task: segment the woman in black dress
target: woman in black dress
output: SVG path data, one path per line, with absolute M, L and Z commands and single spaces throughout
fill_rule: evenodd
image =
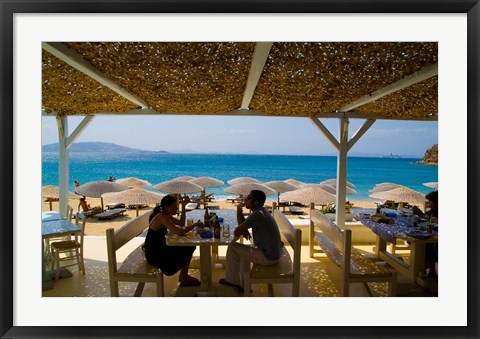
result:
M 165 275 L 170 276 L 180 271 L 179 280 L 181 286 L 195 286 L 200 285 L 200 281 L 194 277 L 188 275 L 188 271 L 191 259 L 196 246 L 167 246 L 165 236 L 168 231 L 181 236 L 186 234 L 196 226 L 203 227 L 203 223 L 199 221 L 189 226 L 183 227 L 185 224 L 185 206 L 189 201 L 188 196 L 182 200 L 182 210 L 180 219 L 173 217 L 177 212 L 177 203 L 175 197 L 168 195 L 162 199 L 160 206 L 155 207 L 149 219 L 149 227 L 145 242 L 145 253 L 147 261 L 152 265 L 160 268 Z

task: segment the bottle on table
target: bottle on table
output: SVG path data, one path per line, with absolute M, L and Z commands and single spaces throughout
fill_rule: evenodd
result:
M 221 226 L 223 225 L 223 218 L 221 217 L 217 217 L 219 218 L 215 218 L 214 229 L 214 238 L 219 239 L 220 239 L 221 234 L 222 230 Z
M 210 223 L 210 215 L 208 211 L 208 208 L 205 204 L 204 224 L 204 227 L 209 227 Z
M 217 215 L 214 213 L 210 213 L 210 225 L 209 225 L 211 230 L 213 231 L 214 228 L 217 221 Z

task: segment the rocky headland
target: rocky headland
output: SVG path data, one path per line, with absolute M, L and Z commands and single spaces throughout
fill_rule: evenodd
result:
M 438 144 L 433 145 L 433 146 L 426 150 L 425 154 L 422 160 L 417 162 L 417 164 L 438 166 Z

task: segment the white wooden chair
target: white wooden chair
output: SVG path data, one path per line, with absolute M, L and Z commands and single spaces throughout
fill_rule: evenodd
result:
M 51 255 L 52 257 L 51 243 L 56 242 L 62 241 L 66 241 L 70 239 L 70 236 L 63 236 L 61 237 L 45 238 L 45 241 L 46 257 L 48 261 L 52 260 Z M 73 216 L 73 209 L 72 207 L 68 205 L 67 208 L 67 213 L 66 217 L 68 221 L 71 221 Z
M 80 234 L 71 235 L 68 240 L 53 242 L 50 244 L 56 272 L 56 281 L 59 277 L 61 267 L 67 267 L 77 265 L 80 271 L 85 275 L 85 270 L 83 250 L 84 235 L 86 220 L 86 216 L 82 213 L 77 213 L 75 221 L 76 225 L 80 226 L 81 230 Z M 61 265 L 62 262 L 68 262 L 67 264 Z
M 110 286 L 111 297 L 119 297 L 119 282 L 137 282 L 138 284 L 134 294 L 135 298 L 142 295 L 145 283 L 154 283 L 156 286 L 156 295 L 160 297 L 164 297 L 164 277 L 163 273 L 160 269 L 149 264 L 146 259 L 144 251 L 142 249 L 142 245 L 139 246 L 127 256 L 118 268 L 117 261 L 116 252 L 122 247 L 144 231 L 149 225 L 148 221 L 150 214 L 146 213 L 130 221 L 117 230 L 110 228 L 106 230 L 107 249 Z
M 282 247 L 282 255 L 278 263 L 268 266 L 254 264 L 249 272 L 245 273 L 244 278 L 244 296 L 250 296 L 251 284 L 268 284 L 268 295 L 273 297 L 273 284 L 282 284 L 287 283 L 292 284 L 292 297 L 299 297 L 300 275 L 301 253 L 301 230 L 295 229 L 283 213 L 276 209 L 276 205 L 274 202 L 273 207 L 273 216 L 281 232 L 293 250 L 294 254 L 293 263 L 286 248 Z

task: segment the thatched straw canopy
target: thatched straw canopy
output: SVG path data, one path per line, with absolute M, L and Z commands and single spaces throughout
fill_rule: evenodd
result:
M 244 42 L 77 42 L 56 43 L 44 42 L 42 58 L 42 107 L 46 113 L 59 116 L 101 114 L 219 114 L 252 115 L 307 117 L 341 117 L 340 113 L 347 112 L 358 117 L 386 119 L 436 120 L 438 109 L 438 46 L 436 42 L 280 42 L 266 43 Z M 384 93 L 374 100 L 361 100 L 374 96 L 379 90 Z M 259 69 L 258 78 L 253 74 Z

